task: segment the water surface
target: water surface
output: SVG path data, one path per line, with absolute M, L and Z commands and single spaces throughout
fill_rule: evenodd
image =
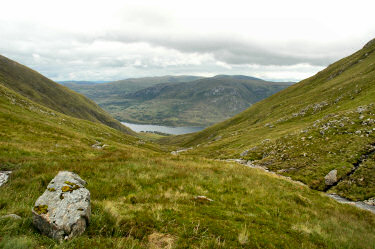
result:
M 128 127 L 134 131 L 139 132 L 143 131 L 144 132 L 160 132 L 169 134 L 178 135 L 196 132 L 203 130 L 206 127 L 192 127 L 188 126 L 184 127 L 175 127 L 158 125 L 142 124 L 135 124 L 124 122 L 120 122 L 123 124 Z

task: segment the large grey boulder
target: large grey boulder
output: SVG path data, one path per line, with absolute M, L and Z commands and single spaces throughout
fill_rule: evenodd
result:
M 32 210 L 33 216 L 33 224 L 44 234 L 59 241 L 70 239 L 83 233 L 90 220 L 91 211 L 90 200 L 90 192 L 85 188 L 86 182 L 80 178 L 77 174 L 66 171 L 60 171 L 51 181 L 47 187 L 47 190 L 37 200 Z
M 335 169 L 333 170 L 332 170 L 324 177 L 325 181 L 325 184 L 328 186 L 330 186 L 334 184 L 338 181 L 337 176 L 337 170 Z
M 0 187 L 8 181 L 9 176 L 11 173 L 11 171 L 0 171 Z

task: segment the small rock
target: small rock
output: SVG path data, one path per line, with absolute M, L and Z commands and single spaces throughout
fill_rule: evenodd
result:
M 364 203 L 372 206 L 375 206 L 375 197 L 373 197 L 367 200 L 363 201 Z
M 325 184 L 328 186 L 330 186 L 336 183 L 337 181 L 337 170 L 335 169 L 331 171 L 324 177 L 325 180 Z
M 1 216 L 0 218 L 7 218 L 14 219 L 18 220 L 22 218 L 21 217 L 15 214 L 9 214 L 7 215 Z
M 9 177 L 9 175 L 13 172 L 9 171 L 0 171 L 0 188 L 3 185 L 8 181 Z
M 103 144 L 97 141 L 95 141 L 97 142 L 90 147 L 97 149 L 101 149 L 107 146 L 106 144 Z
M 218 141 L 222 139 L 222 136 L 220 135 L 216 137 L 215 137 L 213 141 Z
M 90 192 L 85 188 L 86 182 L 80 178 L 77 174 L 66 171 L 60 171 L 51 181 L 48 185 L 46 191 L 37 200 L 32 210 L 33 216 L 33 224 L 44 234 L 59 241 L 70 239 L 83 233 L 85 230 L 89 222 L 91 213 L 90 198 Z
M 246 156 L 247 154 L 248 156 L 249 150 L 246 150 L 244 151 L 239 155 L 242 157 Z
M 179 153 L 188 151 L 194 149 L 191 147 L 187 148 L 181 149 L 180 150 L 174 151 L 171 152 L 172 155 L 178 155 Z
M 359 106 L 356 111 L 358 112 L 356 113 L 361 113 L 367 110 L 367 108 L 365 107 Z
M 279 171 L 276 172 L 281 173 L 285 173 L 296 170 L 296 168 L 292 167 L 290 168 L 277 170 Z
M 213 202 L 213 200 L 209 198 L 208 198 L 205 196 L 198 196 L 194 197 L 195 200 L 200 202 L 204 202 L 202 203 L 207 202 Z

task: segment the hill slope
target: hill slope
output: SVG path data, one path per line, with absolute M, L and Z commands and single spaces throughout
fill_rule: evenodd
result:
M 130 134 L 132 131 L 124 126 L 109 115 L 93 102 L 85 97 L 71 90 L 52 81 L 35 71 L 7 58 L 0 55 L 0 84 L 10 88 L 28 98 L 38 103 L 48 107 L 56 111 L 75 117 L 101 123 Z
M 260 166 L 301 181 L 316 189 L 338 193 L 350 199 L 359 200 L 367 199 L 375 196 L 375 69 L 375 39 L 356 53 L 337 62 L 317 74 L 290 87 L 258 103 L 236 116 L 196 134 L 168 138 L 161 141 L 185 147 L 198 146 L 185 153 L 198 154 L 203 154 L 209 157 L 220 158 L 242 158 Z M 337 181 L 330 187 L 325 182 L 325 177 L 329 172 L 337 170 Z
M 156 248 L 161 245 L 177 248 L 373 248 L 375 241 L 373 230 L 375 223 L 374 215 L 351 206 L 339 204 L 317 192 L 292 182 L 264 172 L 239 165 L 204 159 L 199 157 L 174 156 L 161 152 L 156 145 L 142 141 L 101 124 L 66 116 L 29 100 L 0 84 L 0 170 L 12 170 L 10 181 L 0 187 L 0 248 Z M 88 188 L 91 193 L 92 215 L 90 224 L 84 234 L 70 241 L 58 243 L 42 235 L 33 227 L 31 211 L 36 200 L 44 191 L 48 183 L 61 170 L 69 170 L 77 173 L 88 182 Z M 198 195 L 205 195 L 215 200 L 210 203 L 199 203 L 193 199 Z M 11 213 L 21 215 L 19 220 L 1 217 Z M 92 144 L 107 144 L 103 149 L 92 148 Z
M 279 91 L 292 83 L 274 82 L 268 82 L 256 78 L 245 76 L 234 76 L 220 75 L 214 77 L 201 79 L 183 83 L 168 83 L 160 84 L 127 94 L 122 95 L 122 102 L 112 102 L 102 103 L 102 107 L 111 113 L 119 120 L 138 123 L 170 125 L 175 126 L 206 126 L 223 120 L 229 118 L 247 108 L 254 103 Z

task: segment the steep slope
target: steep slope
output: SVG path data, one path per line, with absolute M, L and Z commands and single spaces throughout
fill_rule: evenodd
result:
M 206 126 L 223 120 L 231 117 L 247 108 L 254 103 L 267 97 L 283 89 L 291 84 L 287 82 L 270 82 L 255 78 L 246 76 L 235 76 L 219 75 L 214 77 L 201 79 L 194 81 L 183 83 L 178 83 L 160 84 L 131 93 L 123 96 L 123 100 L 128 104 L 117 110 L 111 110 L 111 113 L 120 120 L 141 123 L 148 123 L 178 126 Z
M 161 141 L 185 147 L 198 146 L 185 153 L 203 154 L 209 157 L 220 158 L 241 158 L 249 160 L 253 163 L 301 181 L 313 188 L 326 191 L 337 192 L 350 199 L 359 200 L 367 199 L 375 196 L 375 163 L 374 159 L 375 129 L 375 44 L 374 40 L 367 44 L 359 51 L 331 65 L 314 76 L 300 82 L 254 105 L 245 111 L 230 119 L 196 134 L 167 138 Z M 332 185 L 327 185 L 325 177 L 328 173 L 337 170 L 336 182 Z
M 26 97 L 40 104 L 62 113 L 75 117 L 105 124 L 119 130 L 130 134 L 132 131 L 124 126 L 109 115 L 93 102 L 85 97 L 75 92 L 52 81 L 35 71 L 7 58 L 0 55 L 0 84 L 12 89 Z
M 195 157 L 174 156 L 160 152 L 156 145 L 142 141 L 104 125 L 64 115 L 35 103 L 0 84 L 0 170 L 12 170 L 10 181 L 0 188 L 0 248 L 157 248 L 163 245 L 173 248 L 372 248 L 375 243 L 374 227 L 375 215 L 348 205 L 339 204 L 318 192 L 270 174 L 238 165 Z M 91 197 L 92 213 L 90 224 L 84 234 L 70 241 L 58 243 L 42 235 L 33 227 L 31 210 L 36 200 L 45 189 L 47 184 L 61 170 L 75 171 L 87 182 Z M 197 202 L 194 197 L 204 194 L 215 201 L 207 203 Z M 21 219 L 4 218 L 3 215 L 12 213 L 19 215 Z M 100 149 L 91 146 L 99 143 L 103 145 Z

